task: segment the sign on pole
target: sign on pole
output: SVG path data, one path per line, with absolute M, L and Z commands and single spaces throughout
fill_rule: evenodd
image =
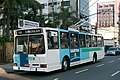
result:
M 39 27 L 39 23 L 37 22 L 26 20 L 22 19 L 18 19 L 18 28 L 32 28 Z

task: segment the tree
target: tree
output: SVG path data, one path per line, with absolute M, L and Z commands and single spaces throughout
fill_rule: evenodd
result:
M 76 13 L 76 11 L 72 11 L 72 7 L 70 6 L 71 7 L 64 8 L 64 11 L 62 16 L 64 17 L 64 26 L 61 28 L 68 29 L 68 27 L 74 24 L 79 20 L 77 19 L 79 18 L 75 17 Z
M 78 23 L 78 18 L 75 17 L 76 13 L 75 11 L 72 11 L 72 7 L 70 5 L 69 7 L 62 9 L 62 7 L 57 8 L 61 10 L 60 11 L 59 13 L 56 12 L 52 13 L 54 12 L 49 13 L 49 15 L 47 16 L 52 17 L 53 13 L 54 15 L 54 23 L 52 24 L 56 25 L 53 27 L 58 27 L 56 26 L 60 25 L 60 21 L 63 20 L 64 20 L 64 23 L 62 21 L 62 25 L 64 24 L 65 25 L 60 27 L 62 28 L 65 29 L 68 29 L 68 27 L 76 23 L 77 21 Z M 65 11 L 62 11 L 63 10 Z
M 0 2 L 4 1 L 5 5 L 4 3 L 4 11 L 5 11 L 4 15 L 7 16 L 7 19 L 5 24 L 7 24 L 7 27 L 5 33 L 6 31 L 6 35 L 10 35 L 9 34 L 10 29 L 15 29 L 17 25 L 17 22 L 18 18 L 23 18 L 27 15 L 23 13 L 25 12 L 23 11 L 27 11 L 31 8 L 32 9 L 31 12 L 33 12 L 33 13 L 32 17 L 29 18 L 35 21 L 38 8 L 39 9 L 41 9 L 41 7 L 39 3 L 35 0 L 23 0 L 25 1 L 21 0 L 3 0 L 1 1 Z M 30 12 L 30 11 L 28 12 L 29 14 Z
M 0 4 L 3 4 L 4 2 L 4 0 L 0 0 Z
M 4 26 L 4 30 L 6 31 L 3 31 L 7 33 L 6 34 L 4 34 L 9 36 L 10 34 L 9 32 L 10 28 L 10 20 L 11 18 L 14 14 L 14 9 L 20 7 L 21 7 L 22 4 L 24 4 L 24 2 L 20 0 L 3 0 L 4 2 L 4 6 L 3 4 L 4 8 L 4 19 L 5 19 L 7 20 L 3 22 L 5 22 L 3 28 Z M 5 30 L 5 24 L 7 24 L 7 28 Z M 7 17 L 7 18 L 6 19 L 6 17 Z

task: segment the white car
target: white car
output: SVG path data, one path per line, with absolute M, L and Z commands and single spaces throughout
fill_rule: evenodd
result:
M 107 50 L 106 55 L 116 55 L 120 54 L 120 48 L 116 47 L 111 47 Z

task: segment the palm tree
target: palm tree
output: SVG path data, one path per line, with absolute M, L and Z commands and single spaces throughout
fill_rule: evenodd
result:
M 38 10 L 40 10 L 40 15 L 42 12 L 42 7 L 39 2 L 36 1 L 36 0 L 32 0 L 34 1 L 28 6 L 30 7 L 27 7 L 32 9 L 29 11 L 29 14 L 33 15 L 31 17 L 34 22 L 36 18 L 38 13 Z
M 70 5 L 69 7 L 62 9 L 62 7 L 57 8 L 61 10 L 60 11 L 59 13 L 55 12 L 54 13 L 54 20 L 55 20 L 53 24 L 56 25 L 53 27 L 60 25 L 60 21 L 63 20 L 62 23 L 62 24 L 61 28 L 66 29 L 68 29 L 68 27 L 74 24 L 78 21 L 78 18 L 75 17 L 76 13 L 75 11 L 72 11 L 72 7 Z M 50 17 L 52 17 L 53 13 L 54 12 L 49 13 L 48 17 L 49 16 Z M 65 11 L 62 11 L 63 10 Z M 70 12 L 70 10 L 71 10 L 71 11 Z
M 62 18 L 61 17 L 61 13 L 53 12 L 52 12 L 48 14 L 48 23 L 45 25 L 48 25 L 52 27 L 58 27 L 60 25 L 60 21 Z M 54 19 L 52 20 L 51 21 L 50 17 L 53 17 L 54 14 Z M 53 22 L 53 20 L 54 20 L 54 21 Z
M 71 7 L 64 8 L 64 11 L 62 17 L 63 15 L 64 21 L 64 26 L 62 28 L 66 29 L 70 26 L 76 23 L 78 20 L 75 16 L 76 15 L 76 11 L 72 11 L 72 7 L 70 6 Z M 71 11 L 70 12 L 70 10 L 71 10 Z
M 28 8 L 31 8 L 31 10 L 27 12 L 29 13 L 22 16 L 24 16 L 24 20 L 25 19 L 33 21 L 39 22 L 40 26 L 43 26 L 45 21 L 44 20 L 44 16 L 42 14 L 42 7 L 40 3 L 35 0 L 33 0 L 33 1 L 29 6 Z M 38 12 L 39 9 L 39 14 Z

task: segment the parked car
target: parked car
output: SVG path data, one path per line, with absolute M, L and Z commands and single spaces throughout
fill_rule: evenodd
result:
M 120 48 L 116 47 L 111 47 L 107 50 L 106 55 L 116 55 L 120 54 Z

